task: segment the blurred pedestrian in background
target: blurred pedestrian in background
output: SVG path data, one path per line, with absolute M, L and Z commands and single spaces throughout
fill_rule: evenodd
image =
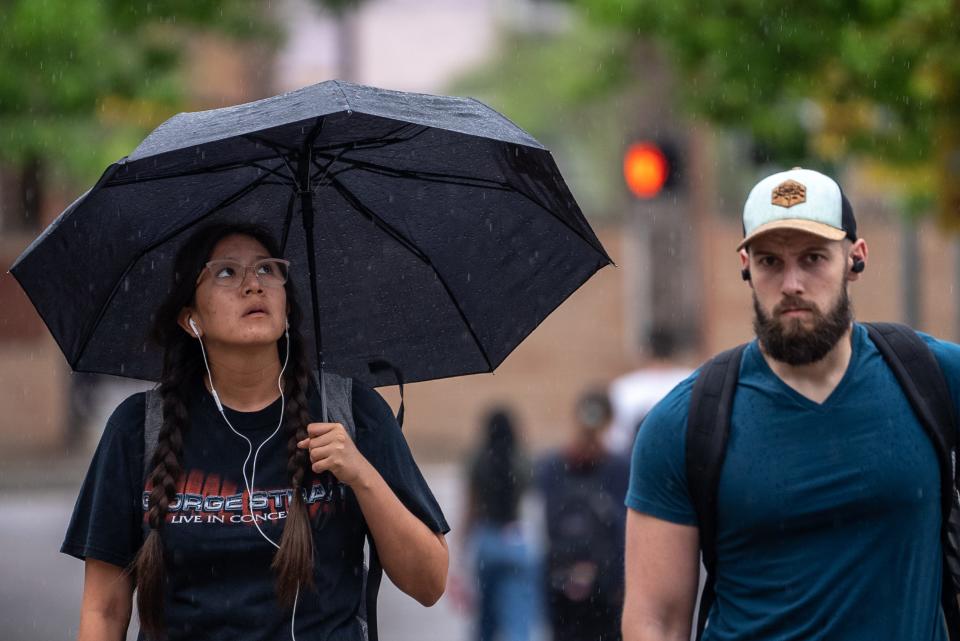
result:
M 605 444 L 605 435 L 612 418 L 611 404 L 605 391 L 593 391 L 584 395 L 576 405 L 576 430 L 569 444 L 557 452 L 548 454 L 536 465 L 536 485 L 543 498 L 547 548 L 543 578 L 549 619 L 554 641 L 612 641 L 620 638 L 620 612 L 622 607 L 624 583 L 623 570 L 624 531 L 626 514 L 624 504 L 629 472 L 629 461 L 626 457 L 609 451 Z
M 470 460 L 465 531 L 476 574 L 477 600 L 476 640 L 481 641 L 525 641 L 530 638 L 538 612 L 536 588 L 536 559 L 531 545 L 524 534 L 520 521 L 520 502 L 530 483 L 530 464 L 519 441 L 513 418 L 506 409 L 499 408 L 492 411 L 485 420 L 482 441 Z
M 77 447 L 82 445 L 87 435 L 96 410 L 98 391 L 104 377 L 96 374 L 73 372 L 69 378 L 69 386 L 67 404 L 67 446 L 72 447 Z
M 639 426 L 646 415 L 670 390 L 690 375 L 692 370 L 679 362 L 676 336 L 669 329 L 659 328 L 648 333 L 646 353 L 648 357 L 642 368 L 619 377 L 611 383 L 609 391 L 613 414 L 611 426 L 607 433 L 606 441 L 611 450 L 629 455 Z

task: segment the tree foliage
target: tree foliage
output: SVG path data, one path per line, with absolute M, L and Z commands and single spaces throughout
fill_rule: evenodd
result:
M 593 217 L 616 213 L 624 197 L 620 170 L 621 150 L 632 127 L 630 95 L 638 90 L 636 83 L 630 83 L 625 61 L 629 50 L 629 38 L 578 20 L 572 32 L 562 35 L 505 33 L 498 54 L 489 62 L 458 79 L 448 90 L 452 93 L 476 97 L 502 112 L 549 147 L 588 216 Z
M 211 0 L 153 0 L 144 3 L 121 0 L 7 0 L 0 3 L 0 133 L 0 163 L 14 167 L 40 164 L 63 169 L 84 181 L 97 174 L 109 162 L 129 152 L 144 134 L 185 105 L 181 72 L 188 39 L 199 32 L 214 30 L 235 38 L 272 38 L 276 32 L 265 20 L 254 0 L 240 0 L 224 3 Z
M 721 125 L 741 128 L 751 133 L 774 160 L 811 158 L 832 162 L 862 152 L 896 163 L 916 164 L 936 160 L 938 140 L 957 130 L 960 107 L 960 8 L 954 0 L 789 0 L 781 2 L 762 0 L 576 0 L 591 18 L 626 33 L 647 36 L 660 43 L 682 77 L 682 97 L 693 112 Z

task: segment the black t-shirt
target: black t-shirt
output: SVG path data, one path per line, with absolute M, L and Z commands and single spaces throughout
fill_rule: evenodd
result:
M 578 461 L 568 452 L 557 452 L 546 455 L 539 461 L 535 471 L 535 483 L 544 500 L 544 514 L 548 544 L 547 567 L 569 564 L 582 560 L 588 560 L 598 564 L 600 573 L 595 587 L 609 599 L 605 607 L 619 616 L 623 585 L 626 509 L 623 504 L 629 480 L 629 461 L 626 457 L 609 453 L 596 462 Z M 595 610 L 600 612 L 602 600 L 594 599 Z M 551 589 L 558 589 L 556 585 L 551 584 Z
M 279 543 L 289 493 L 287 475 L 287 435 L 284 428 L 259 450 L 253 488 L 254 513 L 250 513 L 241 469 L 249 449 L 247 443 L 228 428 L 209 394 L 198 391 L 187 401 L 191 425 L 184 436 L 183 473 L 176 502 L 171 505 L 163 531 L 167 577 L 165 612 L 168 639 L 289 640 L 291 612 L 280 609 L 274 590 L 275 576 L 269 567 L 276 549 L 260 535 L 253 523 L 255 519 L 267 536 Z M 145 517 L 146 494 L 143 479 L 145 395 L 141 392 L 126 399 L 111 415 L 80 492 L 61 551 L 81 559 L 92 558 L 123 567 L 130 565 L 149 530 Z M 362 595 L 365 523 L 353 492 L 346 486 L 311 474 L 306 497 L 313 525 L 316 591 L 302 587 L 296 611 L 296 637 L 298 641 L 363 639 L 358 616 Z M 445 533 L 450 529 L 416 464 L 387 403 L 375 391 L 354 380 L 352 408 L 357 431 L 356 446 L 387 482 L 402 503 L 434 531 Z M 259 412 L 243 413 L 224 408 L 233 426 L 252 441 L 254 452 L 276 428 L 281 412 L 279 400 Z M 312 416 L 319 416 L 319 398 L 311 388 L 309 399 Z

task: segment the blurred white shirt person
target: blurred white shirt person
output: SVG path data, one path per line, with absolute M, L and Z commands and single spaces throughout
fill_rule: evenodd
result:
M 674 336 L 667 331 L 652 331 L 647 342 L 652 359 L 642 368 L 614 379 L 609 388 L 609 396 L 613 411 L 612 423 L 606 434 L 606 444 L 610 451 L 618 453 L 630 453 L 639 424 L 651 409 L 678 384 L 689 376 L 693 370 L 677 363 L 675 359 L 676 352 Z

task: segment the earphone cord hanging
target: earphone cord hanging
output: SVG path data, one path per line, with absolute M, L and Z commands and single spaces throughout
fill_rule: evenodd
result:
M 254 515 L 252 490 L 254 486 L 257 458 L 262 447 L 279 432 L 284 420 L 285 402 L 282 385 L 282 379 L 289 360 L 290 346 L 289 330 L 285 331 L 286 341 L 286 352 L 283 365 L 278 380 L 278 385 L 281 401 L 280 419 L 275 430 L 263 440 L 254 453 L 252 442 L 249 438 L 235 429 L 227 417 L 214 385 L 202 339 L 194 327 L 194 331 L 197 335 L 211 390 L 211 394 L 220 413 L 230 430 L 243 439 L 248 444 L 248 452 L 243 464 L 242 471 L 243 480 L 246 486 L 250 512 L 254 517 L 253 523 L 262 537 L 275 548 L 279 549 L 279 545 L 263 532 Z M 295 634 L 295 618 L 300 586 L 298 581 L 292 612 L 290 633 L 292 641 L 296 641 Z M 254 456 L 249 480 L 247 476 L 247 464 L 250 460 L 251 454 Z

